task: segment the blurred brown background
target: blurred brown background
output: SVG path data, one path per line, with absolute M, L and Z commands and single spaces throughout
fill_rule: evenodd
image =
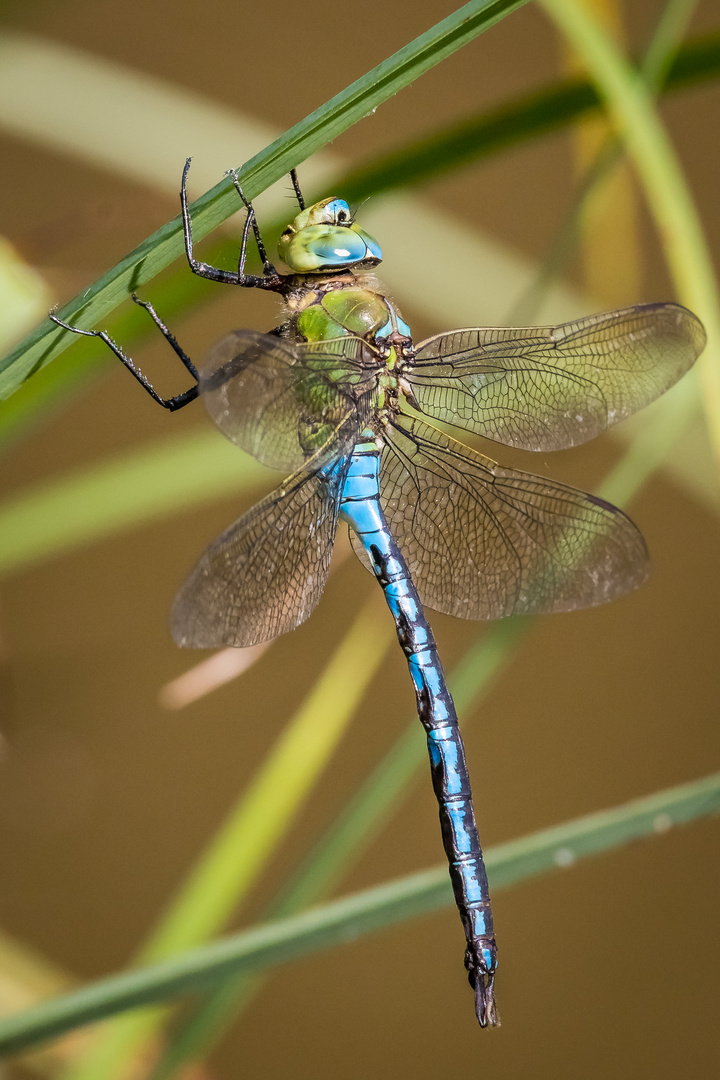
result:
M 5 581 L 1 595 L 4 654 L 0 824 L 2 929 L 83 981 L 123 967 L 313 681 L 360 603 L 377 587 L 352 558 L 332 578 L 318 613 L 298 631 L 279 640 L 245 676 L 178 714 L 158 705 L 158 688 L 196 661 L 170 641 L 166 620 L 174 592 L 203 546 L 251 504 L 230 497 L 35 566 Z M 497 895 L 494 905 L 502 959 L 497 991 L 504 1026 L 491 1034 L 477 1030 L 463 970 L 461 929 L 453 909 L 282 968 L 209 1062 L 207 1076 L 268 1078 L 470 1077 L 711 1077 L 718 1069 L 718 821 L 712 819 Z M 485 846 L 713 771 L 720 751 L 718 641 L 720 537 L 717 512 L 663 475 L 656 475 L 630 507 L 652 550 L 654 574 L 643 590 L 605 608 L 542 620 L 467 725 L 467 747 Z M 185 0 L 59 0 L 3 5 L 2 22 L 161 77 L 283 130 L 457 6 L 438 0 L 401 4 L 190 3 Z M 0 230 L 46 275 L 59 302 L 67 300 L 178 211 L 176 198 L 82 160 L 1 132 Z M 332 144 L 333 152 L 350 164 L 560 76 L 568 58 L 542 11 L 530 4 L 395 97 Z M 531 259 L 541 260 L 572 191 L 574 143 L 564 132 L 492 158 L 425 187 L 420 194 Z M 5 495 L 161 436 L 206 425 L 201 408 L 164 416 L 119 367 L 107 363 L 105 374 L 6 455 L 0 486 Z M 393 650 L 323 783 L 300 817 L 240 924 L 250 921 L 282 879 L 284 860 L 294 865 L 396 735 L 413 705 L 403 657 Z M 720 240 L 718 124 L 720 86 L 713 84 L 676 94 L 662 106 L 715 250 Z M 344 885 L 346 892 L 440 862 L 442 852 L 430 782 L 426 777 Z M 270 328 L 274 313 L 267 299 L 220 289 L 217 301 L 172 325 L 190 354 L 197 356 L 232 325 Z M 605 281 L 592 285 L 599 306 L 673 297 L 657 241 L 640 199 L 641 273 L 621 300 L 613 290 L 625 272 L 624 230 L 619 228 Z M 622 453 L 607 437 L 567 454 L 522 459 L 522 466 L 591 489 Z M 447 667 L 462 654 L 477 628 L 435 614 L 433 624 Z M 140 347 L 141 365 L 171 391 L 186 385 L 158 340 Z M 637 0 L 622 7 L 629 42 L 644 43 L 662 5 L 653 0 Z M 718 8 L 701 2 L 691 32 L 718 27 Z M 418 338 L 444 328 L 403 304 Z M 226 166 L 240 165 L 247 155 L 240 144 L 227 147 Z M 19 1064 L 3 1074 L 12 1080 L 28 1075 Z M 580 259 L 571 274 L 582 285 Z

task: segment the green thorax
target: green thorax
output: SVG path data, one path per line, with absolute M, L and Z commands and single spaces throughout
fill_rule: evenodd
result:
M 372 342 L 392 321 L 393 309 L 386 298 L 374 290 L 360 285 L 351 285 L 347 287 L 318 289 L 309 281 L 308 286 L 300 292 L 296 299 L 296 311 L 293 328 L 298 336 L 309 341 L 329 340 L 347 335 L 358 336 Z
M 286 312 L 289 318 L 282 331 L 292 339 L 319 342 L 350 336 L 364 339 L 373 349 L 377 364 L 373 396 L 376 424 L 381 424 L 383 412 L 398 398 L 397 348 L 395 344 L 399 336 L 409 335 L 409 329 L 393 303 L 379 291 L 378 282 L 370 275 L 349 276 L 322 279 L 312 278 L 298 279 L 298 287 L 288 296 Z M 340 370 L 344 381 L 354 381 L 353 377 Z M 327 435 L 324 429 L 315 433 L 318 440 Z M 374 437 L 378 432 L 369 430 L 364 435 Z M 354 378 L 359 382 L 362 376 L 359 369 Z M 322 378 L 328 379 L 327 369 Z

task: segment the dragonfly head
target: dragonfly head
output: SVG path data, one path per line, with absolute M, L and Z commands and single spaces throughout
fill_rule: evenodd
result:
M 330 197 L 302 211 L 284 231 L 278 243 L 278 252 L 281 258 L 293 272 L 302 274 L 321 273 L 331 270 L 356 267 L 369 268 L 377 265 L 382 260 L 382 252 L 376 240 L 355 223 L 347 201 L 334 197 Z

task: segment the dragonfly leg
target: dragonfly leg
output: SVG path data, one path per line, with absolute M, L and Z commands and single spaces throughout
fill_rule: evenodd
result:
M 299 205 L 301 211 L 306 208 L 305 202 L 299 183 L 296 169 L 293 168 L 290 172 L 290 176 Z
M 178 410 L 197 398 L 199 386 L 195 385 L 182 393 L 169 398 L 163 398 L 157 392 L 144 374 L 110 337 L 105 330 L 86 330 L 72 325 L 60 319 L 52 310 L 49 314 L 50 319 L 63 328 L 78 335 L 98 338 L 103 341 L 153 399 L 164 408 L 172 412 Z M 174 337 L 161 321 L 150 304 L 140 300 L 133 295 L 133 299 L 150 313 L 153 319 L 184 364 L 197 381 L 197 372 L 194 365 L 181 348 Z
M 259 228 L 256 215 L 252 204 L 245 196 L 239 181 L 237 170 L 231 169 L 225 174 L 232 178 L 234 186 L 247 210 L 247 216 L 244 230 L 238 269 L 238 274 L 244 276 L 244 269 L 246 258 L 247 241 L 249 228 L 251 222 L 258 252 L 263 263 L 264 274 L 267 276 L 278 275 L 274 265 L 269 261 Z
M 266 276 L 249 275 L 244 273 L 244 265 L 249 227 L 256 219 L 250 203 L 245 203 L 249 208 L 244 231 L 238 270 L 234 272 L 217 268 L 195 259 L 193 251 L 192 225 L 189 211 L 186 185 L 191 159 L 187 158 L 183 172 L 181 190 L 181 207 L 186 255 L 191 271 L 199 276 L 221 283 L 279 291 L 283 290 L 283 279 L 267 260 L 266 254 L 263 260 L 268 268 Z M 256 225 L 255 232 L 261 257 L 266 253 Z
M 132 298 L 134 302 L 147 311 L 160 331 L 171 346 L 191 375 L 198 381 L 198 373 L 196 367 L 184 351 L 174 336 L 157 314 L 151 302 L 143 300 L 134 292 Z

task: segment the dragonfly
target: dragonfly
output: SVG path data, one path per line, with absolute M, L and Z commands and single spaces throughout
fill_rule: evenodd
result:
M 238 269 L 221 269 L 195 259 L 187 189 L 189 158 L 182 173 L 181 206 L 186 256 L 192 273 L 216 282 L 277 292 L 284 302 L 283 321 L 268 334 L 240 328 L 222 338 L 198 370 L 149 302 L 137 297 L 195 381 L 187 391 L 165 399 L 105 331 L 82 329 L 51 315 L 65 330 L 101 338 L 158 404 L 173 412 L 201 396 L 220 432 L 259 461 L 288 475 L 285 480 L 210 545 L 174 601 L 170 628 L 178 645 L 203 648 L 255 645 L 296 628 L 315 610 L 326 584 L 338 523 L 347 522 L 354 551 L 382 588 L 408 666 L 427 743 L 450 879 L 465 935 L 465 963 L 481 1027 L 497 1024 L 494 985 L 498 960 L 489 891 L 458 720 L 425 608 L 472 620 L 580 609 L 609 601 L 639 586 L 648 574 L 648 552 L 640 531 L 621 510 L 602 499 L 556 481 L 498 464 L 429 422 L 450 425 L 524 451 L 554 451 L 584 443 L 660 396 L 689 369 L 705 345 L 705 332 L 695 314 L 675 303 L 642 304 L 549 327 L 454 329 L 414 343 L 409 325 L 372 273 L 383 257 L 379 243 L 359 226 L 346 200 L 333 196 L 307 208 L 294 169 L 290 174 L 300 211 L 279 238 L 278 253 L 290 272 L 280 274 L 268 258 L 251 201 L 245 198 L 237 172 L 227 173 L 246 209 Z M 245 272 L 251 230 L 262 262 L 262 275 Z

